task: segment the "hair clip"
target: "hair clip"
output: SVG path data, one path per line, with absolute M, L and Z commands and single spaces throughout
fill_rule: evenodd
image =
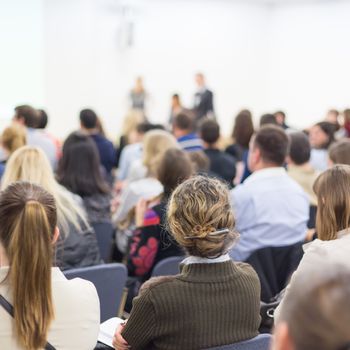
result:
M 226 228 L 224 229 L 219 230 L 212 232 L 208 233 L 208 236 L 214 236 L 223 234 L 227 234 L 231 231 L 230 230 Z M 200 239 L 203 237 L 193 236 L 185 236 L 184 239 Z

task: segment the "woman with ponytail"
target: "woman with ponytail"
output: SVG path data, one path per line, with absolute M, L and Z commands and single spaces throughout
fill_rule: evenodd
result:
M 15 182 L 0 193 L 0 345 L 0 349 L 17 350 L 36 350 L 40 349 L 61 350 L 75 349 L 88 350 L 95 346 L 99 329 L 99 302 L 95 287 L 89 282 L 78 279 L 68 281 L 58 268 L 52 268 L 54 247 L 59 235 L 59 230 L 57 226 L 57 213 L 54 197 L 41 187 L 27 182 Z

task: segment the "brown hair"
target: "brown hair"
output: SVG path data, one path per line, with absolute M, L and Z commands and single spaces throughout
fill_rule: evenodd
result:
M 173 125 L 177 127 L 178 129 L 183 130 L 193 131 L 195 126 L 195 120 L 193 116 L 188 113 L 185 113 L 181 112 L 175 116 L 173 121 Z
M 24 124 L 27 127 L 33 128 L 36 128 L 39 123 L 39 114 L 37 110 L 32 107 L 28 105 L 23 105 L 15 107 L 15 119 L 19 120 L 23 118 Z
M 286 156 L 288 152 L 289 141 L 287 135 L 281 127 L 272 125 L 268 125 L 260 128 L 254 138 L 254 147 L 256 147 L 260 150 L 261 156 L 264 161 L 275 165 L 282 166 L 285 161 Z
M 350 109 L 345 109 L 343 112 L 344 119 L 344 123 L 349 123 L 350 121 Z
M 332 144 L 329 150 L 329 157 L 331 161 L 335 164 L 345 164 L 350 165 L 350 140 L 348 139 L 343 139 L 341 140 L 336 142 Z
M 349 228 L 350 224 L 350 165 L 337 165 L 322 173 L 316 180 L 314 184 L 314 192 L 316 193 L 318 201 L 318 208 L 316 218 L 316 230 L 318 235 L 321 240 L 333 240 L 337 238 L 337 232 Z
M 236 117 L 232 135 L 234 142 L 244 148 L 248 148 L 249 147 L 249 143 L 251 138 L 254 133 L 254 128 L 251 111 L 247 110 L 242 110 Z
M 9 279 L 13 296 L 14 317 L 16 337 L 20 345 L 29 350 L 43 348 L 46 343 L 49 326 L 54 317 L 54 312 L 52 299 L 51 272 L 53 247 L 52 240 L 57 221 L 55 202 L 53 196 L 39 186 L 26 182 L 15 182 L 2 191 L 0 197 L 0 240 L 8 257 L 10 267 L 6 279 Z
M 182 150 L 178 149 L 170 149 L 165 152 L 157 171 L 157 178 L 162 184 L 164 188 L 164 193 L 165 197 L 169 197 L 173 190 L 182 182 L 190 177 L 194 172 L 194 167 L 189 157 L 188 153 Z
M 10 155 L 19 148 L 25 145 L 26 143 L 26 132 L 24 128 L 20 125 L 12 124 L 14 125 L 8 126 L 10 127 L 5 128 L 2 134 L 1 139 L 2 146 L 8 151 Z
M 350 272 L 342 265 L 333 264 L 329 266 L 322 264 L 310 271 L 312 273 L 301 276 L 295 280 L 288 295 L 281 309 L 279 321 L 287 323 L 290 337 L 296 350 L 309 350 L 313 349 L 322 350 L 342 350 L 349 349 L 350 345 L 349 325 L 350 321 L 350 305 L 349 301 L 350 295 Z
M 231 247 L 237 235 L 234 230 L 235 223 L 232 210 L 229 199 L 229 194 L 228 189 L 223 183 L 216 179 L 202 176 L 197 176 L 187 180 L 177 187 L 173 193 L 169 202 L 167 215 L 169 230 L 172 234 L 180 246 L 184 247 L 191 255 L 210 258 L 215 258 L 227 252 Z M 217 230 L 229 229 L 221 234 L 213 234 Z

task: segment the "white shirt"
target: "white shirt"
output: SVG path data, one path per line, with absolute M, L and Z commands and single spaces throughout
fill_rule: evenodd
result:
M 194 264 L 205 264 L 220 263 L 225 262 L 231 260 L 229 254 L 225 254 L 215 258 L 207 258 L 195 256 L 190 256 L 184 259 L 184 260 L 180 263 L 185 265 Z
M 77 278 L 69 281 L 58 268 L 52 268 L 52 287 L 55 318 L 52 323 L 48 335 L 48 342 L 58 350 L 92 350 L 96 345 L 99 331 L 100 317 L 100 312 L 99 299 L 94 285 L 90 282 Z M 25 350 L 19 346 L 14 335 L 13 327 L 14 321 L 12 317 L 0 306 L 0 350 Z M 0 293 L 8 302 L 12 304 L 12 297 L 9 289 L 8 280 L 0 284 Z M 8 272 L 8 267 L 2 267 L 0 270 L 0 281 L 3 281 Z
M 309 199 L 299 184 L 289 177 L 283 167 L 274 167 L 260 170 L 255 172 L 246 179 L 243 184 L 239 185 L 231 191 L 231 198 L 236 221 L 236 228 L 240 235 L 239 241 L 232 249 L 230 253 L 231 257 L 236 261 L 244 261 L 255 251 L 261 248 L 270 247 L 288 246 L 304 240 L 306 235 L 307 227 L 307 223 L 309 216 Z
M 275 311 L 275 323 L 278 322 L 278 317 L 285 301 L 288 297 L 293 283 L 298 280 L 299 276 L 312 275 L 313 269 L 325 264 L 329 265 L 336 264 L 344 265 L 348 268 L 350 268 L 350 232 L 340 231 L 336 240 L 324 241 L 317 239 L 304 245 L 304 255 L 297 269 L 292 276 L 291 280 L 286 289 L 285 294 L 279 306 Z

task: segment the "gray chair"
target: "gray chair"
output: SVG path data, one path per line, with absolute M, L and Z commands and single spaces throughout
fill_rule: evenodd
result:
M 179 273 L 179 265 L 185 257 L 183 256 L 176 256 L 172 257 L 166 258 L 157 263 L 152 272 L 152 277 L 161 276 L 175 275 Z
M 257 337 L 244 341 L 228 345 L 225 345 L 208 349 L 206 350 L 269 350 L 272 338 L 271 334 L 259 334 Z
M 110 318 L 117 316 L 122 299 L 127 277 L 127 270 L 124 264 L 114 263 L 74 269 L 63 271 L 67 279 L 80 278 L 90 281 L 95 285 L 100 301 L 101 323 Z
M 104 222 L 102 223 L 93 223 L 92 226 L 93 227 L 96 234 L 96 237 L 100 253 L 100 255 L 104 262 L 106 263 L 110 262 L 112 253 L 112 246 L 113 240 L 114 230 L 113 226 L 111 222 Z

